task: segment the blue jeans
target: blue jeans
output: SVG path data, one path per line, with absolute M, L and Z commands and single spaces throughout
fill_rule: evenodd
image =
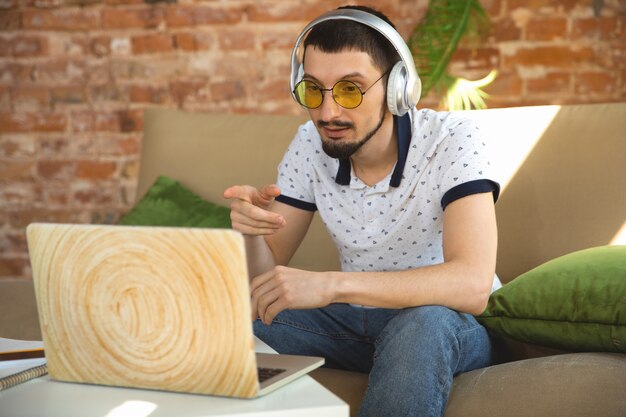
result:
M 402 309 L 366 309 L 343 304 L 332 304 L 324 308 L 309 310 L 285 310 L 278 315 L 269 327 L 258 320 L 254 322 L 254 333 L 262 340 L 280 353 L 319 356 L 325 357 L 327 367 L 370 373 L 368 387 L 359 413 L 359 417 L 443 416 L 454 376 L 460 373 L 490 365 L 492 353 L 491 341 L 485 328 L 478 324 L 472 315 L 457 312 L 446 307 L 430 306 Z

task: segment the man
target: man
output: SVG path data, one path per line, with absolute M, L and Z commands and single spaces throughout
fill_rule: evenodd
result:
M 308 109 L 311 121 L 301 126 L 280 164 L 277 184 L 257 189 L 250 186 L 232 186 L 223 193 L 231 202 L 232 227 L 245 235 L 251 281 L 251 295 L 255 334 L 279 352 L 323 356 L 328 366 L 370 373 L 369 384 L 360 411 L 360 416 L 443 416 L 454 375 L 490 364 L 491 346 L 487 332 L 471 315 L 483 312 L 494 282 L 497 238 L 494 204 L 499 188 L 489 177 L 484 144 L 477 129 L 471 122 L 446 113 L 411 108 L 401 116 L 388 94 L 399 58 L 397 49 L 378 28 L 357 19 L 338 19 L 317 22 L 305 36 L 303 65 L 294 89 L 295 100 Z M 286 267 L 303 238 L 317 209 L 339 251 L 343 271 L 312 272 Z M 346 9 L 369 13 L 392 25 L 384 15 L 365 7 L 351 6 Z

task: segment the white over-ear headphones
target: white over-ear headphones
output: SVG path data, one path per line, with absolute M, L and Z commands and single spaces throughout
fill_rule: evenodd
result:
M 301 44 L 307 33 L 316 25 L 325 21 L 342 19 L 355 21 L 370 27 L 385 36 L 396 50 L 401 58 L 390 71 L 387 86 L 387 104 L 391 113 L 399 116 L 403 115 L 417 104 L 421 94 L 421 83 L 410 50 L 398 32 L 390 25 L 382 19 L 364 11 L 352 9 L 341 9 L 328 12 L 320 16 L 307 25 L 298 37 L 293 48 L 291 59 L 291 73 L 290 84 L 292 95 L 295 99 L 295 86 L 302 78 L 304 72 L 301 58 L 303 54 Z

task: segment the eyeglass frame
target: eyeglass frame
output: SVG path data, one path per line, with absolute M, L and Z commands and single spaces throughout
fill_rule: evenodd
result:
M 363 100 L 363 97 L 367 91 L 368 91 L 379 81 L 387 75 L 388 75 L 391 70 L 387 70 L 376 80 L 369 85 L 365 90 L 361 90 L 361 88 L 354 82 L 349 80 L 341 79 L 336 82 L 331 88 L 323 88 L 313 81 L 305 79 L 300 80 L 295 86 L 293 92 L 294 96 L 300 105 L 308 109 L 316 109 L 320 107 L 323 103 L 325 96 L 325 92 L 332 92 L 337 85 L 342 82 L 346 82 L 354 85 L 355 88 L 359 91 L 361 96 L 359 102 L 356 106 L 352 107 L 346 107 L 337 102 L 333 93 L 331 96 L 336 104 L 343 108 L 350 110 L 359 107 Z M 299 85 L 304 82 L 310 82 L 315 85 L 321 93 L 322 99 L 319 105 L 315 107 L 310 107 L 301 102 L 300 102 L 298 94 L 296 92 Z

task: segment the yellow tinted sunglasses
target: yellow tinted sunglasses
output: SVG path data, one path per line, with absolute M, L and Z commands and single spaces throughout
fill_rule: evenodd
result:
M 311 109 L 315 109 L 322 105 L 324 97 L 324 92 L 331 91 L 333 99 L 339 106 L 348 109 L 354 109 L 360 105 L 366 92 L 385 76 L 390 71 L 385 71 L 380 77 L 364 90 L 361 90 L 354 82 L 346 80 L 340 80 L 331 88 L 326 89 L 321 87 L 311 80 L 301 80 L 296 86 L 294 90 L 294 94 L 298 103 L 307 108 Z

